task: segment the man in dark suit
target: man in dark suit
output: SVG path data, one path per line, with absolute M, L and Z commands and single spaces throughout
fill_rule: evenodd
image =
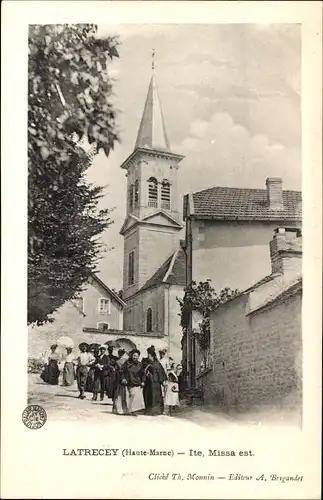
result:
M 99 348 L 99 352 L 96 358 L 94 365 L 94 388 L 92 401 L 97 401 L 97 396 L 100 391 L 100 400 L 103 401 L 106 384 L 106 379 L 108 371 L 110 360 L 106 353 L 107 346 L 102 344 Z

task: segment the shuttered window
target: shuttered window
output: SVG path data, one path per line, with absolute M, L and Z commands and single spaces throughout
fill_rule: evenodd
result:
M 129 211 L 131 212 L 133 210 L 134 206 L 134 186 L 132 183 L 129 188 L 129 193 L 128 197 L 129 201 Z
M 164 179 L 162 182 L 161 189 L 161 208 L 168 209 L 170 209 L 171 203 L 171 188 L 170 183 L 169 181 Z
M 129 286 L 134 284 L 134 251 L 132 251 L 129 253 L 128 262 L 128 284 Z
M 134 198 L 135 208 L 138 208 L 139 206 L 139 181 L 137 180 L 135 181 L 134 190 Z
M 99 313 L 102 314 L 110 314 L 110 300 L 105 298 L 100 298 L 99 301 Z
M 97 328 L 100 330 L 109 330 L 109 324 L 104 322 L 100 322 L 97 324 Z

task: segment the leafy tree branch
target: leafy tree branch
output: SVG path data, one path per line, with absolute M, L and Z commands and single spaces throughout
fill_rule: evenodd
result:
M 86 152 L 75 139 L 88 141 L 95 153 L 103 150 L 107 157 L 118 138 L 112 101 L 113 82 L 109 73 L 111 61 L 118 55 L 116 38 L 97 39 L 97 26 L 89 24 L 72 25 L 34 25 L 30 27 L 29 34 L 28 113 L 28 323 L 49 321 L 49 316 L 67 300 L 71 299 L 95 269 L 102 252 L 101 233 L 112 223 L 108 210 L 99 210 L 98 205 L 103 189 L 91 184 L 86 180 L 86 173 L 91 163 L 92 156 Z
M 236 289 L 224 288 L 218 293 L 214 289 L 211 284 L 211 280 L 205 280 L 207 281 L 197 283 L 196 281 L 192 281 L 185 289 L 183 299 L 177 299 L 180 305 L 181 326 L 185 337 L 187 334 L 193 311 L 198 311 L 201 315 L 202 319 L 200 323 L 199 322 L 200 333 L 196 334 L 196 337 L 202 349 L 207 349 L 210 341 L 210 315 L 219 305 L 224 303 L 236 296 L 240 292 Z

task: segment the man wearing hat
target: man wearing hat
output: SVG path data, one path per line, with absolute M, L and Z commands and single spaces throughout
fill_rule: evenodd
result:
M 78 388 L 80 392 L 78 398 L 85 399 L 85 387 L 90 366 L 95 362 L 95 357 L 89 351 L 88 353 L 89 347 L 88 343 L 82 342 L 79 346 L 80 351 L 81 351 L 80 355 L 77 359 L 77 371 L 76 376 L 77 378 Z
M 106 354 L 107 346 L 103 344 L 99 348 L 99 352 L 95 359 L 94 368 L 94 389 L 92 401 L 97 401 L 97 396 L 100 391 L 100 399 L 102 402 L 104 398 L 104 394 L 106 387 L 106 381 L 110 359 Z

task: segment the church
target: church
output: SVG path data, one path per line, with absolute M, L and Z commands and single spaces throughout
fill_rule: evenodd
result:
M 181 221 L 178 190 L 178 171 L 183 156 L 171 151 L 155 79 L 153 71 L 134 149 L 120 167 L 125 170 L 127 182 L 126 217 L 120 231 L 124 239 L 123 283 L 123 300 L 126 305 L 124 309 L 124 332 L 131 331 L 136 332 L 138 349 L 153 344 L 157 349 L 160 344 L 168 348 L 168 354 L 177 361 L 181 360 L 181 339 L 182 333 L 180 325 L 179 306 L 177 298 L 183 296 L 185 284 L 185 256 L 180 239 L 180 233 L 183 227 Z

